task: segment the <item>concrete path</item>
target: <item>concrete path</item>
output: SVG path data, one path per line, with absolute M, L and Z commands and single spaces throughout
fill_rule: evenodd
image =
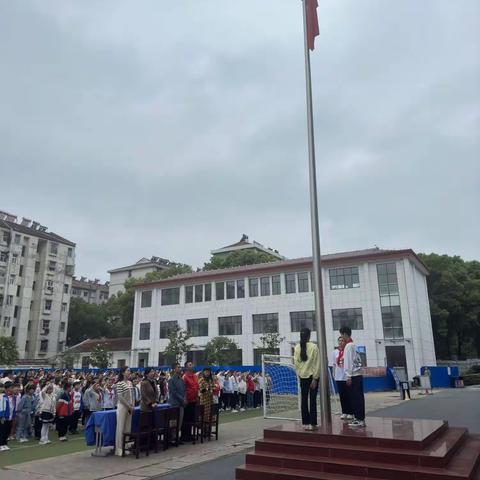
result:
M 262 437 L 264 428 L 284 423 L 282 421 L 258 417 L 224 424 L 220 425 L 220 437 L 218 441 L 213 441 L 195 445 L 188 444 L 177 448 L 173 447 L 164 452 L 152 454 L 148 457 L 142 456 L 137 460 L 132 457 L 92 457 L 89 451 L 29 462 L 8 467 L 0 471 L 0 480 L 101 480 L 105 479 L 118 480 L 143 480 L 165 475 L 197 465 L 251 449 L 254 445 L 255 440 Z M 368 412 L 398 404 L 401 401 L 397 392 L 381 392 L 366 394 L 366 407 Z M 209 478 L 227 478 L 214 475 Z M 415 393 L 415 398 L 421 398 Z

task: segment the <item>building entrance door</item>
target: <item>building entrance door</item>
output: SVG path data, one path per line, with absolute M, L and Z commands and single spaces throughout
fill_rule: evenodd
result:
M 406 359 L 405 346 L 401 345 L 402 346 L 385 346 L 387 365 L 389 367 L 403 367 L 407 370 L 407 363 Z

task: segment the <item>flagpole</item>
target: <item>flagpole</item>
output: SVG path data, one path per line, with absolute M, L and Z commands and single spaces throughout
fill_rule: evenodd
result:
M 307 120 L 309 163 L 309 179 L 312 247 L 315 309 L 315 313 L 320 372 L 319 383 L 320 407 L 320 419 L 322 427 L 331 425 L 331 411 L 327 361 L 328 355 L 326 343 L 325 323 L 323 293 L 323 285 L 321 271 L 320 239 L 319 230 L 318 209 L 315 154 L 312 97 L 310 57 L 307 30 L 307 0 L 302 0 L 303 10 L 304 36 L 305 64 L 306 92 Z

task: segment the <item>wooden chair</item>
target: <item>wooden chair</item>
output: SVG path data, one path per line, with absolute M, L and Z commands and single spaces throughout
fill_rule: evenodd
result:
M 167 421 L 167 431 L 165 437 L 164 436 L 166 449 L 171 443 L 177 447 L 179 446 L 179 438 L 180 432 L 179 428 L 180 420 L 180 407 L 171 407 L 166 409 Z
M 210 419 L 204 421 L 203 430 L 204 437 L 210 441 L 212 435 L 215 435 L 215 439 L 218 440 L 219 413 L 219 404 L 212 404 L 210 407 Z
M 140 412 L 139 423 L 137 431 L 133 432 L 124 432 L 122 439 L 122 457 L 126 456 L 125 455 L 125 448 L 127 439 L 130 441 L 134 440 L 134 447 L 137 460 L 139 457 L 141 446 L 141 440 L 146 438 L 146 455 L 149 456 L 150 444 L 150 439 L 152 434 L 153 414 L 152 412 Z
M 155 453 L 158 453 L 158 445 L 163 435 L 163 450 L 167 450 L 168 446 L 168 409 L 164 408 L 160 409 L 156 408 L 153 413 L 154 422 L 153 423 L 152 433 L 154 441 L 154 448 Z
M 192 421 L 188 422 L 184 422 L 186 429 L 191 432 L 192 438 L 192 442 L 194 445 L 199 438 L 202 444 L 203 442 L 203 425 L 204 409 L 204 405 L 196 404 L 194 408 L 194 413 Z

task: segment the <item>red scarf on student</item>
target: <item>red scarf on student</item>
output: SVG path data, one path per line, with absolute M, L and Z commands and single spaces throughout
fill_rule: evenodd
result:
M 337 359 L 337 365 L 341 367 L 343 367 L 344 359 L 343 360 L 344 354 L 344 352 L 346 344 L 354 342 L 352 341 L 354 340 L 350 339 L 346 341 L 344 346 L 341 350 L 339 347 L 339 353 Z

